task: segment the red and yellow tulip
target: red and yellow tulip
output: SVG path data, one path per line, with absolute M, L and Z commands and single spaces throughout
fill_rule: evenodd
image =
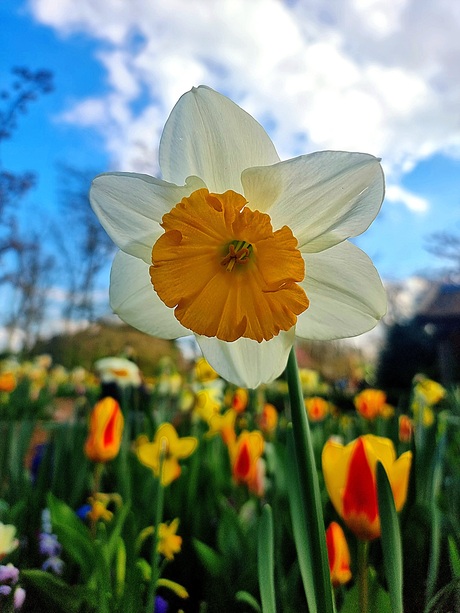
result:
M 400 442 L 407 443 L 411 441 L 414 429 L 414 425 L 412 419 L 408 416 L 404 414 L 400 414 L 398 422 L 399 422 L 399 438 Z
M 262 434 L 258 431 L 254 431 L 250 432 L 245 430 L 239 435 L 234 444 L 229 447 L 230 456 L 232 467 L 232 474 L 236 483 L 245 483 L 251 490 L 260 495 L 263 490 L 263 486 L 264 470 L 260 460 L 264 450 L 264 440 Z
M 119 405 L 117 401 L 110 397 L 106 397 L 95 405 L 90 417 L 89 434 L 85 444 L 85 453 L 90 460 L 94 462 L 106 462 L 115 458 L 119 452 L 122 436 L 124 424 L 124 419 Z
M 336 522 L 331 522 L 326 532 L 326 541 L 331 580 L 331 582 L 334 587 L 345 584 L 351 579 L 352 575 L 350 568 L 350 554 L 348 546 L 342 527 Z
M 392 441 L 386 438 L 367 434 L 344 446 L 331 438 L 324 446 L 322 456 L 322 467 L 327 491 L 336 510 L 350 529 L 360 540 L 371 540 L 380 536 L 380 519 L 378 509 L 376 485 L 376 465 L 379 460 L 386 470 L 391 486 L 397 512 L 402 508 L 406 500 L 412 456 L 410 451 L 404 453 L 397 459 Z
M 247 389 L 243 388 L 237 388 L 233 394 L 231 401 L 231 407 L 236 413 L 240 413 L 244 412 L 247 407 L 248 403 L 249 397 Z

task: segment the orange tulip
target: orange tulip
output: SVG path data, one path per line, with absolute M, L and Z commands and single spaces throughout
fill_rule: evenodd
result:
M 11 372 L 0 373 L 0 392 L 5 392 L 9 393 L 15 390 L 17 384 L 15 375 Z
M 273 405 L 269 403 L 265 403 L 261 412 L 257 419 L 258 425 L 264 434 L 269 435 L 273 433 L 276 429 L 278 422 L 279 417 L 277 409 Z
M 350 529 L 360 540 L 371 540 L 380 536 L 380 521 L 378 509 L 376 485 L 376 465 L 378 460 L 383 464 L 390 482 L 394 498 L 396 510 L 400 510 L 406 501 L 412 455 L 410 451 L 404 453 L 397 459 L 392 441 L 386 438 L 372 435 L 364 435 L 345 446 L 331 439 L 324 446 L 322 456 L 322 464 L 326 487 L 330 498 L 336 510 Z
M 336 522 L 331 522 L 326 532 L 326 541 L 331 580 L 331 582 L 334 587 L 345 584 L 351 579 L 352 575 L 350 568 L 350 554 L 348 546 L 342 527 Z
M 95 405 L 91 414 L 89 428 L 89 434 L 84 449 L 87 456 L 92 462 L 106 462 L 115 458 L 119 451 L 123 431 L 124 419 L 119 405 L 117 401 L 110 397 L 106 397 Z
M 324 420 L 329 412 L 329 403 L 322 397 L 315 396 L 309 398 L 305 400 L 305 405 L 308 417 L 312 422 L 318 422 Z
M 409 416 L 403 414 L 399 416 L 399 441 L 405 443 L 409 443 L 411 440 L 414 428 L 413 422 Z
M 386 403 L 386 395 L 383 391 L 376 389 L 366 389 L 356 395 L 354 402 L 356 409 L 360 415 L 367 419 L 372 420 L 376 418 L 381 412 Z

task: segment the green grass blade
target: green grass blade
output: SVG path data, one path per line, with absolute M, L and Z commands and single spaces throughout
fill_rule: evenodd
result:
M 393 613 L 403 613 L 402 576 L 402 552 L 399 521 L 395 507 L 393 495 L 391 488 L 385 469 L 381 463 L 377 461 L 377 486 L 378 502 L 381 526 L 381 541 L 383 556 L 384 568 L 389 590 L 392 610 Z
M 291 409 L 293 446 L 295 451 L 295 461 L 290 464 L 297 476 L 297 485 L 294 479 L 290 479 L 290 498 L 294 503 L 291 508 L 295 540 L 300 564 L 304 570 L 302 574 L 305 592 L 310 612 L 333 613 L 335 609 L 328 562 L 322 504 L 311 434 L 307 419 L 303 395 L 297 365 L 294 348 L 291 348 L 286 371 Z M 301 556 L 308 556 L 308 560 L 301 561 Z M 293 488 L 299 490 L 294 493 Z
M 274 579 L 274 556 L 273 527 L 272 508 L 268 505 L 264 505 L 260 521 L 258 535 L 258 574 L 263 613 L 276 613 L 276 609 Z

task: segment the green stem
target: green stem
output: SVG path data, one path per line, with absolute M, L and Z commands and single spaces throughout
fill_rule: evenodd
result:
M 155 508 L 154 527 L 152 538 L 151 563 L 151 576 L 148 593 L 146 613 L 153 613 L 154 611 L 156 593 L 158 580 L 160 577 L 160 553 L 158 552 L 159 532 L 160 524 L 163 516 L 164 500 L 164 487 L 162 483 L 162 472 L 164 455 L 162 454 L 160 461 L 160 467 L 159 476 L 157 481 L 156 504 Z
M 311 434 L 306 414 L 305 405 L 298 370 L 294 347 L 290 351 L 286 371 L 290 401 L 293 439 L 298 477 L 299 493 L 298 499 L 301 506 L 303 519 L 302 523 L 305 534 L 299 535 L 296 544 L 299 555 L 305 551 L 305 543 L 308 543 L 310 576 L 308 583 L 313 586 L 314 594 L 306 594 L 310 610 L 325 613 L 331 613 L 335 610 L 333 593 L 330 580 L 330 573 L 328 560 L 320 489 L 318 479 Z
M 368 613 L 369 603 L 368 564 L 369 542 L 367 541 L 358 540 L 358 550 L 357 561 L 358 579 L 359 601 L 359 609 L 360 613 Z

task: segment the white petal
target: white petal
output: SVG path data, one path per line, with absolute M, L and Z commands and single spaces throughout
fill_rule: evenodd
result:
M 287 224 L 296 236 L 301 251 L 313 253 L 333 246 L 350 237 L 357 236 L 367 229 L 378 213 L 384 196 L 384 178 L 379 160 L 368 154 L 324 151 L 292 159 L 264 168 L 250 168 L 243 173 L 242 180 L 249 208 L 269 213 L 275 230 Z
M 242 194 L 241 174 L 244 169 L 253 166 L 272 164 L 279 160 L 274 146 L 266 132 L 258 122 L 229 99 L 207 87 L 201 86 L 191 90 L 182 96 L 173 109 L 167 121 L 161 138 L 159 158 L 163 178 L 174 183 L 182 183 L 187 176 L 192 175 L 198 176 L 204 181 L 211 192 L 222 193 L 230 188 Z
M 263 383 L 267 383 L 275 379 L 282 373 L 286 366 L 290 350 L 294 342 L 295 334 L 295 327 L 287 332 L 283 332 L 269 341 L 258 342 L 250 339 L 242 338 L 230 343 L 207 337 L 196 335 L 196 339 L 206 359 L 215 370 L 226 380 L 236 385 L 251 388 L 255 388 Z
M 299 316 L 296 327 L 297 336 L 312 340 L 329 340 L 356 336 L 373 328 L 386 312 L 386 294 L 376 270 L 368 256 L 348 241 L 322 252 L 315 254 L 303 254 L 306 267 L 306 278 L 301 284 L 310 300 L 310 307 Z
M 185 186 L 179 186 L 145 175 L 130 173 L 105 173 L 96 177 L 93 181 L 90 193 L 90 200 L 92 207 L 104 228 L 116 245 L 122 250 L 149 263 L 151 259 L 152 246 L 163 232 L 160 225 L 163 215 L 168 212 L 184 197 L 188 196 L 197 189 L 204 187 L 204 183 L 195 177 L 189 177 Z
M 143 332 L 156 337 L 166 339 L 172 339 L 192 334 L 191 332 L 182 326 L 175 317 L 173 310 L 167 307 L 159 298 L 150 282 L 149 267 L 143 260 L 136 258 L 119 251 L 116 256 L 112 266 L 110 284 L 110 303 L 113 310 L 122 320 Z

